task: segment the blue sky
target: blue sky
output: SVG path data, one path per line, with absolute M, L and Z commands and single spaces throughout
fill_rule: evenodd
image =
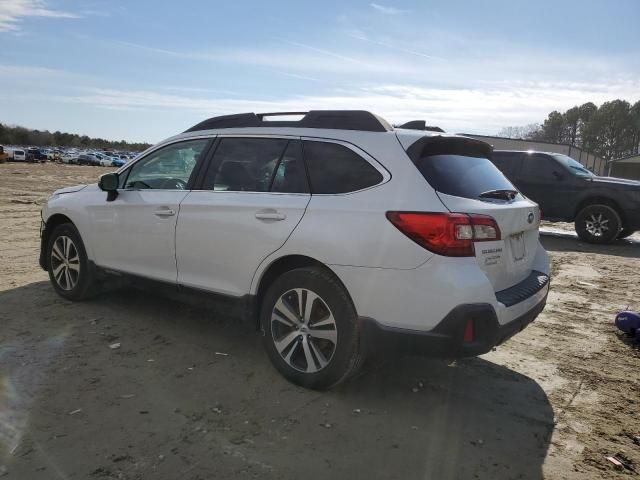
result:
M 42 129 L 67 131 L 112 139 L 155 142 L 183 130 L 209 116 L 228 113 L 337 108 L 369 109 L 394 122 L 423 119 L 448 131 L 493 134 L 502 127 L 541 121 L 553 109 L 562 110 L 590 100 L 598 104 L 613 98 L 640 101 L 640 0 L 440 1 L 204 1 L 160 2 L 156 0 L 0 0 L 0 122 Z

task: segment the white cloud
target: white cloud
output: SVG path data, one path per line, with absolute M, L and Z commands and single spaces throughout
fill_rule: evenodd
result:
M 4 77 L 19 80 L 26 78 L 42 78 L 45 76 L 52 76 L 57 77 L 62 76 L 73 75 L 65 71 L 35 66 L 16 65 L 6 64 L 0 64 L 0 80 Z
M 407 11 L 409 10 L 399 9 L 394 7 L 386 6 L 375 3 L 371 3 L 368 5 L 378 12 L 388 15 L 396 15 L 409 12 Z
M 302 111 L 312 109 L 365 109 L 381 115 L 394 123 L 423 118 L 429 124 L 441 126 L 444 130 L 472 133 L 492 134 L 507 125 L 518 125 L 542 121 L 551 110 L 558 109 L 563 110 L 588 101 L 598 104 L 614 98 L 625 98 L 631 101 L 640 100 L 640 80 L 610 85 L 564 84 L 515 84 L 498 88 L 481 89 L 429 88 L 413 85 L 386 85 L 361 88 L 322 95 L 286 96 L 271 100 L 230 98 L 226 96 L 206 97 L 198 95 L 175 95 L 143 90 L 89 89 L 75 96 L 57 97 L 58 101 L 74 103 L 109 109 L 168 110 L 187 112 L 194 122 L 208 116 L 250 111 Z
M 309 76 L 307 72 L 315 72 L 347 74 L 387 74 L 391 72 L 395 74 L 413 74 L 417 73 L 414 65 L 399 58 L 388 56 L 370 56 L 362 57 L 354 55 L 343 55 L 327 49 L 294 41 L 282 41 L 287 47 L 283 48 L 279 45 L 269 47 L 212 49 L 196 51 L 182 51 L 153 47 L 122 41 L 112 41 L 117 45 L 158 55 L 168 56 L 172 58 L 214 63 L 241 64 L 273 68 L 301 75 Z
M 79 14 L 48 8 L 44 0 L 2 0 L 0 3 L 0 32 L 15 32 L 20 30 L 20 23 L 24 18 L 31 17 L 62 18 L 80 18 Z

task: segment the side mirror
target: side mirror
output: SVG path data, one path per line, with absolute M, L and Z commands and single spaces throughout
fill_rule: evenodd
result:
M 115 173 L 109 173 L 102 175 L 99 179 L 98 185 L 100 189 L 108 193 L 107 197 L 107 201 L 114 201 L 118 194 L 117 191 L 119 184 L 119 178 L 118 174 L 114 172 Z
M 565 176 L 561 173 L 557 171 L 553 171 L 552 173 L 555 178 L 559 181 L 560 181 L 564 180 Z

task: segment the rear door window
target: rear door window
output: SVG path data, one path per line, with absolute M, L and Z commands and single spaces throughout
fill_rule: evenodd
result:
M 524 159 L 522 169 L 522 174 L 523 180 L 550 181 L 555 180 L 554 171 L 560 171 L 559 165 L 547 155 L 539 154 L 527 154 Z
M 267 138 L 221 138 L 214 155 L 212 167 L 207 174 L 203 188 L 207 190 L 226 191 L 268 192 L 276 169 L 288 143 L 287 139 Z
M 309 191 L 306 176 L 302 159 L 302 148 L 300 140 L 290 140 L 275 170 L 271 184 L 270 192 L 287 193 L 308 193 Z
M 477 199 L 481 193 L 496 190 L 515 190 L 514 186 L 505 176 L 489 159 L 482 157 L 467 156 L 455 154 L 439 154 L 420 157 L 415 161 L 416 167 L 431 186 L 437 191 L 449 195 L 460 197 Z
M 309 189 L 302 159 L 301 144 L 300 140 L 281 138 L 222 138 L 216 148 L 211 166 L 205 177 L 202 189 L 218 191 L 269 192 L 288 193 L 308 193 Z
M 378 184 L 383 181 L 383 175 L 365 159 L 352 150 L 343 145 L 329 142 L 309 141 L 304 141 L 304 157 L 313 194 L 338 194 L 358 191 Z

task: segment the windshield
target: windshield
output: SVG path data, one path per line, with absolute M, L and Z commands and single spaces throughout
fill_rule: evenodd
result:
M 560 154 L 551 155 L 575 175 L 583 177 L 589 177 L 594 176 L 594 173 L 589 170 L 584 166 L 580 163 L 574 159 L 568 156 Z

